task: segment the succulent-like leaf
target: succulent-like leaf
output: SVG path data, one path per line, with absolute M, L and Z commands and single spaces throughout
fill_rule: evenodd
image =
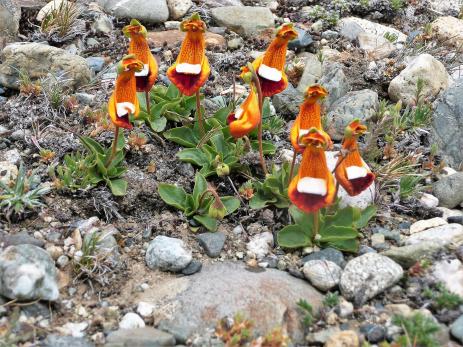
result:
M 311 245 L 311 228 L 302 227 L 301 225 L 289 225 L 280 230 L 277 235 L 277 242 L 280 247 L 287 248 L 299 248 L 309 246 Z

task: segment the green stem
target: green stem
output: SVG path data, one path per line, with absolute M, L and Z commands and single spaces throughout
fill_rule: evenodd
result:
M 145 96 L 147 111 L 148 115 L 150 115 L 150 99 L 149 92 L 147 91 L 145 91 Z
M 115 156 L 117 151 L 117 145 L 119 134 L 120 127 L 116 125 L 115 128 L 114 137 L 111 150 L 111 153 L 109 157 L 106 161 L 105 166 L 106 168 L 109 167 Z
M 198 120 L 199 129 L 201 138 L 205 135 L 205 131 L 204 127 L 203 120 L 201 112 L 201 103 L 199 89 L 196 92 L 196 112 Z
M 313 213 L 313 233 L 312 240 L 314 243 L 319 232 L 319 222 L 320 212 L 318 209 L 317 211 Z

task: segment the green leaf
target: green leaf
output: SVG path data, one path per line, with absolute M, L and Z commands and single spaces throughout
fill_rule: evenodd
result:
M 263 153 L 267 155 L 275 154 L 276 150 L 276 146 L 272 143 L 267 141 L 263 141 Z M 251 146 L 253 150 L 258 151 L 259 149 L 259 145 L 257 140 L 253 140 L 252 142 L 251 140 Z
M 366 227 L 370 219 L 371 219 L 375 216 L 377 211 L 377 207 L 374 205 L 370 205 L 365 209 L 360 212 L 360 218 L 354 223 L 356 228 L 359 229 Z
M 180 96 L 180 92 L 178 88 L 174 85 L 176 84 L 171 83 L 168 87 L 165 95 L 169 98 L 172 99 L 178 98 Z
M 249 206 L 253 209 L 261 209 L 272 203 L 276 202 L 276 198 L 274 199 L 270 197 L 267 197 L 260 192 L 256 192 L 249 202 Z
M 198 144 L 199 140 L 195 133 L 193 129 L 186 127 L 180 127 L 176 128 L 173 128 L 164 132 L 164 137 L 169 140 L 181 145 L 182 146 L 191 148 L 196 146 Z
M 160 183 L 158 187 L 158 192 L 161 197 L 167 204 L 172 206 L 183 211 L 185 211 L 187 207 L 186 205 L 187 195 L 183 188 L 178 187 L 175 185 L 164 183 Z
M 167 119 L 164 117 L 157 117 L 151 120 L 148 120 L 150 127 L 154 132 L 160 132 L 164 131 L 165 128 L 167 123 Z
M 292 204 L 289 208 L 289 212 L 291 216 L 294 220 L 295 224 L 303 226 L 309 228 L 307 229 L 312 229 L 313 223 L 314 218 L 312 213 L 306 213 L 301 210 L 296 206 Z
M 289 225 L 280 230 L 277 235 L 277 242 L 280 247 L 287 248 L 299 248 L 309 246 L 311 245 L 311 234 L 310 229 L 303 228 L 299 225 Z
M 231 105 L 224 107 L 215 112 L 215 113 L 213 116 L 213 118 L 217 119 L 223 127 L 227 125 L 227 123 L 226 121 L 228 116 L 231 112 Z
M 145 93 L 138 92 L 136 93 L 137 97 L 138 101 L 139 101 L 140 109 L 141 110 L 146 112 L 147 108 L 146 101 Z
M 203 175 L 199 173 L 197 173 L 195 177 L 195 183 L 192 196 L 193 196 L 195 210 L 199 209 L 200 208 L 199 203 L 201 197 L 207 189 L 207 182 Z
M 226 197 L 221 197 L 221 201 L 224 205 L 227 211 L 227 214 L 225 215 L 228 215 L 232 213 L 237 210 L 240 206 L 240 200 L 232 196 L 224 196 Z
M 357 212 L 353 207 L 349 206 L 346 207 L 341 209 L 338 209 L 334 215 L 327 215 L 325 218 L 325 226 L 328 227 L 332 225 L 338 226 L 353 227 L 355 219 L 358 219 Z
M 209 164 L 209 160 L 207 156 L 201 149 L 197 148 L 188 148 L 178 152 L 176 155 L 181 161 L 191 163 L 198 166 L 205 166 Z
M 210 141 L 217 152 L 223 159 L 228 153 L 228 151 L 227 144 L 221 131 L 211 137 Z
M 217 220 L 206 215 L 195 215 L 193 218 L 207 229 L 212 232 L 216 231 L 218 226 L 217 224 Z
M 322 228 L 319 233 L 321 238 L 320 239 L 321 242 L 340 241 L 352 239 L 356 239 L 358 236 L 358 231 L 352 227 L 340 226 L 332 225 L 326 228 Z
M 109 186 L 113 195 L 116 196 L 123 196 L 126 194 L 127 188 L 127 181 L 123 179 L 120 178 L 118 179 L 109 180 L 108 183 Z
M 91 153 L 96 154 L 105 154 L 105 151 L 103 147 L 96 141 L 88 137 L 84 136 L 80 136 L 79 138 L 81 142 Z

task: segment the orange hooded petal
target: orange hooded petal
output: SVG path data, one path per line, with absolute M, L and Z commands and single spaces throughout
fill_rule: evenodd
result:
M 298 174 L 292 180 L 288 189 L 288 195 L 293 204 L 303 211 L 308 212 L 314 212 L 324 207 L 333 203 L 336 195 L 336 190 L 334 178 L 327 166 L 324 148 L 327 144 L 327 139 L 325 135 L 314 128 L 310 128 L 308 135 L 304 136 L 304 141 L 307 145 L 304 151 Z
M 199 89 L 206 81 L 210 73 L 210 68 L 207 57 L 205 55 L 205 40 L 204 36 L 206 28 L 205 24 L 200 18 L 198 14 L 193 14 L 190 18 L 182 22 L 180 28 L 187 33 L 183 42 L 175 64 L 168 69 L 167 74 L 168 78 L 172 81 L 183 94 L 190 96 L 196 93 Z
M 301 104 L 299 113 L 290 131 L 290 138 L 292 145 L 296 151 L 300 153 L 304 151 L 304 147 L 300 143 L 300 137 L 306 134 L 309 129 L 313 127 L 321 131 L 322 131 L 321 114 L 321 107 L 319 102 L 320 98 L 324 97 L 329 94 L 326 89 L 317 84 L 309 87 L 306 92 L 304 102 Z M 330 142 L 327 146 L 331 146 Z
M 141 71 L 143 68 L 143 63 L 136 59 L 134 55 L 129 55 L 124 57 L 118 66 L 118 76 L 116 80 L 116 84 L 115 89 L 108 103 L 108 111 L 112 122 L 117 126 L 129 129 L 133 128 L 129 120 L 130 115 L 138 116 L 140 109 L 138 99 L 136 93 L 136 85 L 135 72 Z
M 260 115 L 258 98 L 256 93 L 251 85 L 251 90 L 249 95 L 246 99 L 237 110 L 229 115 L 228 119 L 230 132 L 233 137 L 238 138 L 242 137 L 250 133 L 254 129 L 258 126 L 260 119 Z
M 156 61 L 150 50 L 146 37 L 147 31 L 145 27 L 140 22 L 133 18 L 129 25 L 125 26 L 123 29 L 123 33 L 130 38 L 129 50 L 129 54 L 134 54 L 138 60 L 139 60 L 144 64 L 144 68 L 141 72 L 136 74 L 137 92 L 146 92 L 150 91 L 156 80 L 158 75 L 158 66 Z
M 366 131 L 366 127 L 360 124 L 359 120 L 355 120 L 346 128 L 345 137 L 342 146 L 344 150 L 348 153 L 345 158 L 339 157 L 337 167 L 335 172 L 335 176 L 340 185 L 346 190 L 349 195 L 354 196 L 359 194 L 370 186 L 376 177 L 367 166 L 361 157 L 358 149 L 357 138 Z

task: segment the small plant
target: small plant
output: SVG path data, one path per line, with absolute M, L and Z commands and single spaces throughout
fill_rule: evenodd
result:
M 42 91 L 43 95 L 53 110 L 59 111 L 65 109 L 66 91 L 64 87 L 66 81 L 57 77 L 52 75 L 48 77 L 41 80 Z
M 339 20 L 340 16 L 340 14 L 336 12 L 331 12 L 327 10 L 323 7 L 319 5 L 315 5 L 309 10 L 308 15 L 307 13 L 309 19 L 316 21 L 321 19 L 323 22 L 324 26 L 331 27 L 336 26 Z M 342 13 L 345 9 L 345 7 L 341 6 L 339 7 L 338 5 L 338 10 Z
M 41 32 L 47 35 L 48 38 L 58 42 L 62 42 L 71 39 L 77 35 L 82 29 L 78 19 L 82 12 L 80 9 L 78 4 L 68 1 L 63 1 L 56 7 L 54 6 L 45 16 L 41 24 Z
M 289 207 L 290 203 L 288 196 L 289 173 L 290 169 L 290 164 L 286 162 L 279 168 L 274 166 L 271 173 L 268 174 L 263 182 L 259 181 L 255 181 L 253 184 L 254 188 L 254 194 L 250 201 L 250 207 L 253 209 L 261 209 L 267 206 L 272 205 L 278 208 L 285 208 Z
M 39 82 L 33 82 L 30 77 L 28 71 L 22 68 L 18 71 L 19 77 L 19 87 L 20 93 L 28 96 L 29 95 L 37 96 L 41 94 L 42 88 Z
M 363 210 L 349 206 L 342 209 L 339 208 L 338 203 L 329 207 L 321 209 L 318 228 L 319 232 L 315 239 L 312 233 L 314 221 L 311 214 L 303 212 L 293 205 L 290 206 L 289 212 L 295 223 L 285 227 L 278 232 L 277 239 L 279 245 L 284 248 L 300 248 L 310 246 L 315 244 L 321 247 L 332 247 L 344 251 L 354 253 L 358 251 L 358 230 L 366 226 L 368 222 L 376 213 L 376 206 L 370 206 Z
M 281 328 L 275 328 L 269 333 L 264 337 L 260 337 L 255 340 L 251 341 L 250 347 L 287 347 L 290 340 L 286 334 L 284 334 Z
M 389 42 L 394 43 L 396 42 L 398 38 L 398 34 L 389 32 L 385 32 L 383 36 L 385 37 L 383 38 L 386 38 Z
M 220 338 L 224 342 L 226 347 L 234 347 L 245 346 L 250 340 L 252 336 L 252 329 L 254 325 L 251 321 L 247 320 L 240 314 L 236 314 L 232 320 L 225 318 L 219 321 L 215 332 L 216 336 Z
M 136 131 L 134 131 L 129 134 L 127 142 L 130 147 L 137 151 L 141 150 L 144 145 L 148 142 L 148 138 L 147 137 L 144 133 Z
M 45 162 L 43 163 L 48 163 L 52 162 L 56 155 L 57 154 L 53 151 L 49 149 L 45 149 L 41 148 L 39 151 L 40 161 Z
M 306 300 L 302 299 L 300 299 L 297 303 L 297 305 L 301 310 L 303 314 L 303 318 L 302 321 L 304 325 L 304 326 L 308 327 L 312 325 L 314 321 L 313 312 L 313 307 Z
M 457 294 L 451 292 L 447 289 L 443 283 L 438 283 L 433 290 L 429 288 L 426 288 L 423 293 L 424 297 L 432 300 L 434 307 L 439 310 L 444 309 L 453 310 L 451 309 L 456 309 L 459 305 L 463 304 L 463 298 Z
M 416 313 L 410 317 L 394 316 L 392 322 L 403 329 L 403 334 L 396 339 L 395 344 L 399 347 L 413 347 L 417 346 L 428 347 L 439 347 L 440 345 L 435 336 L 435 335 L 440 329 L 439 327 L 431 318 L 427 317 L 420 313 Z
M 332 293 L 330 292 L 326 294 L 324 299 L 323 301 L 323 305 L 327 308 L 331 308 L 336 307 L 339 303 L 339 294 L 336 292 Z
M 263 130 L 268 132 L 274 135 L 278 135 L 282 133 L 284 129 L 285 123 L 284 119 L 282 117 L 278 116 L 274 115 L 276 116 L 271 116 L 263 119 Z
M 393 10 L 397 12 L 403 8 L 405 4 L 404 5 L 404 0 L 390 0 L 390 5 Z
M 29 176 L 25 170 L 23 165 L 21 163 L 16 180 L 10 184 L 0 181 L 0 204 L 1 212 L 9 222 L 11 217 L 19 218 L 28 210 L 33 210 L 44 205 L 39 199 L 50 191 L 49 187 L 41 183 L 39 177 L 34 170 Z
M 422 181 L 423 177 L 419 175 L 405 175 L 400 178 L 399 185 L 399 195 L 401 199 L 404 199 L 417 194 L 422 188 L 422 187 L 419 183 Z
M 87 272 L 85 273 L 92 272 L 95 267 L 96 259 L 96 253 L 97 247 L 99 240 L 99 236 L 97 232 L 93 232 L 89 237 L 85 237 L 82 243 L 81 253 L 82 252 L 81 256 L 76 259 L 75 264 L 75 269 L 76 273 Z
M 187 218 L 191 218 L 202 225 L 210 231 L 216 231 L 217 227 L 217 221 L 234 212 L 240 206 L 240 201 L 236 198 L 231 196 L 219 197 L 215 190 L 209 185 L 202 174 L 197 173 L 195 177 L 195 183 L 192 194 L 186 193 L 184 189 L 172 184 L 162 183 L 159 184 L 158 191 L 162 199 L 169 205 L 181 210 Z

